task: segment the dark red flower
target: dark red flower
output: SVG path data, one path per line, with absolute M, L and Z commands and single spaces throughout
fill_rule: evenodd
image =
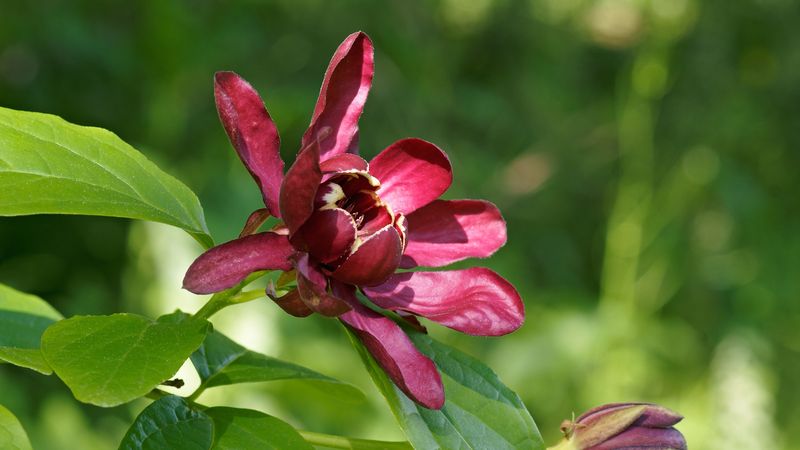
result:
M 203 295 L 232 287 L 252 272 L 262 270 L 295 270 L 298 287 L 279 299 L 272 290 L 268 294 L 289 313 L 301 317 L 314 313 L 337 317 L 355 332 L 393 381 L 412 399 L 429 408 L 440 408 L 445 400 L 441 380 L 434 363 L 416 349 L 405 332 L 392 320 L 363 305 L 356 296 L 357 288 L 378 307 L 395 311 L 413 323 L 416 315 L 472 335 L 497 336 L 516 330 L 524 320 L 523 304 L 516 290 L 500 276 L 486 268 L 432 272 L 396 272 L 397 268 L 438 267 L 470 257 L 488 257 L 506 242 L 506 226 L 496 206 L 481 200 L 436 200 L 451 185 L 452 173 L 448 156 L 433 144 L 413 137 L 395 142 L 368 163 L 357 155 L 358 123 L 373 77 L 373 46 L 365 33 L 353 33 L 338 47 L 329 65 L 309 127 L 302 139 L 301 148 L 291 168 L 284 174 L 276 128 L 255 89 L 233 72 L 219 72 L 215 78 L 215 96 L 220 118 L 238 154 L 260 188 L 266 208 L 251 214 L 240 238 L 208 250 L 191 265 L 184 279 L 184 288 Z M 283 223 L 269 232 L 254 233 L 270 213 Z

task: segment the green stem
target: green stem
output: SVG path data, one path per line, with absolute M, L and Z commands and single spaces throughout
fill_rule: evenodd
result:
M 250 291 L 240 294 L 241 290 L 249 284 L 267 273 L 266 271 L 252 273 L 242 282 L 230 289 L 214 294 L 204 306 L 194 314 L 194 317 L 207 320 L 216 313 L 226 307 L 236 304 L 247 302 L 260 297 L 264 293 L 260 291 Z
M 413 448 L 408 442 L 402 441 L 398 442 L 380 441 L 350 438 L 334 435 L 298 430 L 302 437 L 308 442 L 314 445 L 338 449 L 365 450 L 412 450 Z

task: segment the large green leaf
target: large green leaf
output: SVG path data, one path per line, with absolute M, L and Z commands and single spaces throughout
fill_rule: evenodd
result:
M 55 322 L 63 318 L 60 313 L 41 298 L 18 291 L 5 285 L 0 284 L 0 360 L 24 367 L 32 369 L 44 374 L 51 374 L 52 370 L 43 357 L 40 350 L 40 340 L 45 329 Z
M 445 388 L 446 400 L 444 407 L 438 411 L 418 406 L 395 386 L 356 337 L 348 331 L 352 342 L 359 352 L 374 382 L 386 398 L 390 407 L 407 436 L 416 449 L 545 449 L 544 444 L 535 423 L 519 397 L 501 382 L 492 370 L 474 358 L 436 341 L 424 334 L 410 330 L 409 335 L 420 350 L 434 361 L 441 372 Z
M 0 404 L 0 448 L 7 450 L 31 450 L 32 448 L 29 440 L 19 420 L 7 409 Z
M 292 426 L 276 418 L 260 412 L 252 410 L 223 407 L 213 407 L 203 412 L 213 419 L 215 426 L 213 450 L 245 450 L 254 449 L 299 450 L 314 450 Z
M 207 247 L 212 243 L 205 224 L 202 209 L 195 194 L 178 180 L 160 170 L 157 166 L 114 134 L 104 129 L 74 125 L 57 116 L 0 108 L 0 215 L 7 216 L 53 213 L 109 216 L 139 219 L 161 222 L 183 228 Z
M 354 386 L 319 373 L 310 369 L 249 350 L 217 331 L 211 331 L 203 343 L 191 357 L 193 363 L 201 379 L 201 388 L 220 386 L 241 383 L 284 380 L 296 380 L 309 383 L 310 386 L 323 387 L 325 392 L 346 400 L 364 401 L 364 394 Z
M 191 354 L 200 346 L 209 328 L 209 323 L 203 319 L 175 320 L 182 313 L 177 313 L 155 320 L 132 314 L 117 314 L 109 316 L 78 316 L 55 323 L 45 331 L 42 337 L 42 351 L 47 362 L 71 390 L 78 400 L 101 406 L 115 406 L 142 396 L 174 374 Z
M 214 437 L 214 424 L 211 418 L 202 412 L 191 409 L 184 399 L 176 396 L 168 396 L 157 400 L 144 409 L 135 420 L 124 437 L 118 450 L 210 450 Z

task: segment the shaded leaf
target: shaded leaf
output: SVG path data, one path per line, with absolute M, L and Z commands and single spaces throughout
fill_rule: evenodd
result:
M 334 394 L 341 398 L 362 401 L 365 395 L 355 387 L 307 368 L 258 353 L 249 350 L 217 331 L 211 331 L 203 343 L 191 357 L 193 363 L 201 379 L 201 387 L 206 388 L 241 383 L 283 380 L 296 380 L 306 382 L 311 386 L 322 387 L 326 393 Z
M 147 220 L 165 223 L 182 228 L 207 247 L 213 244 L 205 224 L 202 208 L 195 194 L 178 180 L 162 171 L 145 157 L 114 134 L 104 129 L 79 126 L 52 115 L 0 108 L 0 216 L 9 216 L 54 213 L 108 216 Z
M 260 412 L 252 410 L 223 407 L 215 407 L 203 411 L 214 420 L 215 428 L 214 443 L 212 449 L 221 450 L 264 449 L 291 450 L 314 450 L 292 426 L 276 418 Z
M 31 450 L 32 447 L 26 433 L 18 419 L 7 409 L 0 404 L 0 445 L 3 449 L 10 450 Z
M 158 321 L 132 314 L 116 314 L 109 316 L 78 316 L 58 322 L 47 329 L 42 337 L 42 351 L 47 362 L 71 390 L 78 400 L 100 406 L 115 406 L 145 395 L 156 386 L 173 375 L 190 355 L 200 346 L 209 328 L 209 323 L 204 320 L 175 320 L 180 313 L 161 317 Z
M 355 336 L 348 331 L 351 341 L 358 351 L 376 385 L 386 398 L 392 411 L 412 444 L 418 449 L 440 448 L 453 449 L 545 449 L 544 444 L 535 423 L 517 394 L 501 383 L 494 372 L 478 360 L 459 351 L 436 341 L 424 334 L 408 330 L 411 339 L 420 350 L 434 361 L 441 372 L 445 388 L 446 402 L 441 410 L 431 410 L 417 405 L 398 389 L 385 374 Z
M 0 359 L 16 365 L 32 369 L 44 374 L 51 374 L 52 370 L 43 357 L 40 350 L 40 340 L 45 329 L 55 322 L 63 318 L 60 313 L 39 297 L 21 292 L 0 283 L 0 339 Z
M 191 409 L 183 398 L 175 396 L 168 396 L 157 400 L 144 409 L 135 420 L 124 437 L 119 447 L 120 450 L 159 450 L 163 449 L 180 450 L 207 450 L 211 448 L 214 432 L 214 424 L 210 417 L 203 413 Z

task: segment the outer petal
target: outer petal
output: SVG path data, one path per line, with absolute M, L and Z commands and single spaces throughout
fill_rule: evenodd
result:
M 644 407 L 641 414 L 634 423 L 638 426 L 655 427 L 660 427 L 664 428 L 673 426 L 682 420 L 683 416 L 674 411 L 653 403 L 629 402 L 627 403 L 614 403 L 602 405 L 588 410 L 576 419 L 576 422 L 585 425 L 590 425 L 594 423 L 599 419 L 615 412 L 638 406 Z
M 294 251 L 285 236 L 269 232 L 264 232 L 240 238 L 215 247 L 205 252 L 192 263 L 187 272 L 183 281 L 183 288 L 197 294 L 207 294 L 217 292 L 232 287 L 247 277 L 250 273 L 261 270 L 288 270 L 292 267 L 288 258 Z
M 278 202 L 284 164 L 279 154 L 280 140 L 277 129 L 257 92 L 244 80 L 233 72 L 218 72 L 215 76 L 215 97 L 218 113 L 231 142 L 242 161 L 255 180 L 262 192 L 264 203 L 271 214 L 280 218 Z
M 617 450 L 621 449 L 634 450 L 686 450 L 687 446 L 686 442 L 682 434 L 674 428 L 657 428 L 633 427 L 599 444 L 585 449 L 588 450 Z
M 317 260 L 323 263 L 330 263 L 343 257 L 351 248 L 356 238 L 357 229 L 356 224 L 351 215 L 342 209 L 336 208 L 316 211 L 294 235 L 290 241 L 296 248 L 309 253 Z
M 296 266 L 297 270 L 297 278 L 298 290 L 301 299 L 308 308 L 325 316 L 332 317 L 336 317 L 350 310 L 350 306 L 345 302 L 327 291 L 327 281 L 324 275 L 317 269 L 310 265 L 308 254 L 304 254 L 297 262 Z
M 363 292 L 377 305 L 388 310 L 401 310 L 422 316 L 446 326 L 472 335 L 497 336 L 509 333 L 520 327 L 524 320 L 524 305 L 519 295 L 512 285 L 493 271 L 485 268 L 471 268 L 463 270 L 438 272 L 408 272 L 395 274 L 381 285 L 372 287 L 362 287 Z
M 394 227 L 390 224 L 370 236 L 335 270 L 330 274 L 333 278 L 348 284 L 363 286 L 379 284 L 386 280 L 398 267 L 402 250 L 400 237 Z
M 319 165 L 319 145 L 318 141 L 313 141 L 298 154 L 294 163 L 287 173 L 280 189 L 280 211 L 291 235 L 295 233 L 313 213 L 316 194 L 322 176 Z
M 249 235 L 255 234 L 258 230 L 269 217 L 270 215 L 269 210 L 265 208 L 257 210 L 250 214 L 242 230 L 239 235 L 239 237 L 243 237 Z
M 506 225 L 499 210 L 490 202 L 478 200 L 456 200 L 452 201 L 436 200 L 407 216 L 408 224 L 407 244 L 400 266 L 406 269 L 418 266 L 440 267 L 470 257 L 488 257 L 506 243 Z
M 407 138 L 394 143 L 377 155 L 369 164 L 369 172 L 381 182 L 378 193 L 383 201 L 390 205 L 395 212 L 408 214 L 438 198 L 452 183 L 452 171 L 449 159 L 445 153 L 432 143 L 417 138 Z
M 440 409 L 444 404 L 444 391 L 440 375 L 434 363 L 417 349 L 402 329 L 393 321 L 361 305 L 349 289 L 349 295 L 343 292 L 347 287 L 336 287 L 335 292 L 350 302 L 353 310 L 338 318 L 352 329 L 387 374 L 400 389 L 414 401 L 430 409 Z
M 357 32 L 347 37 L 337 49 L 328 67 L 308 130 L 304 134 L 302 141 L 304 147 L 318 138 L 321 144 L 320 156 L 323 161 L 335 155 L 347 152 L 357 139 L 358 120 L 363 110 L 372 81 L 374 70 L 373 45 L 367 35 L 362 32 Z M 333 132 L 325 138 L 319 136 L 319 131 L 329 126 Z

